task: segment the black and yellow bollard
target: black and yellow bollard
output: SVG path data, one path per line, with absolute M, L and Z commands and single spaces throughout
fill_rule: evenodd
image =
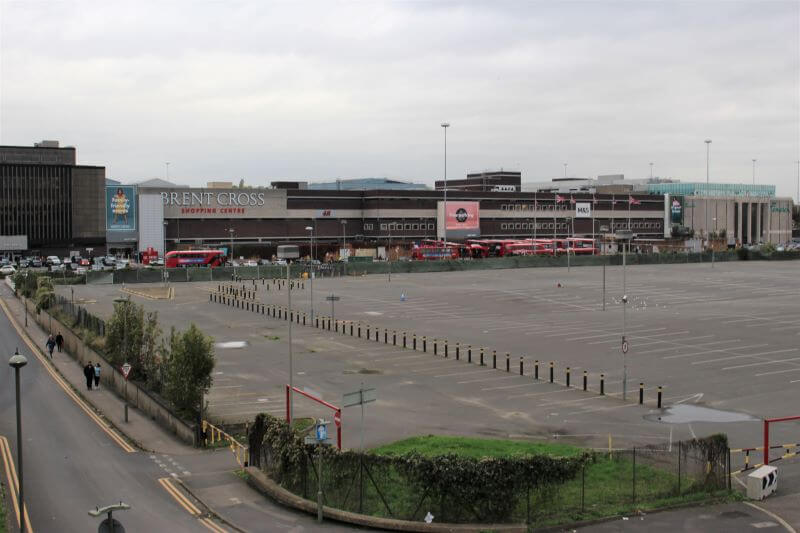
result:
M 662 405 L 662 393 L 663 391 L 662 386 L 659 386 L 657 392 L 657 408 L 661 409 Z
M 472 364 L 472 348 L 469 344 L 467 349 L 468 351 L 468 363 Z
M 388 344 L 388 329 L 384 328 L 384 344 Z
M 209 301 L 211 302 L 215 301 L 213 300 L 214 296 L 213 293 L 209 293 Z
M 434 338 L 433 341 L 433 353 L 435 356 L 438 355 L 438 342 L 436 338 Z
M 644 383 L 640 382 L 639 387 L 639 404 L 641 405 L 643 404 L 644 396 Z
M 582 385 L 583 391 L 587 391 L 588 379 L 586 370 L 584 370 L 583 373 L 583 387 Z
M 550 362 L 549 373 L 549 379 L 550 383 L 553 383 L 554 381 L 554 362 L 552 361 Z
M 510 354 L 507 352 L 505 355 L 505 363 L 506 372 L 510 372 Z
M 416 334 L 413 334 L 412 337 L 412 349 L 416 351 L 417 347 L 417 341 Z
M 534 363 L 534 379 L 537 380 L 539 379 L 539 361 L 537 358 Z
M 448 353 L 448 342 L 445 338 L 444 343 L 444 357 L 447 358 L 448 358 L 449 354 Z
M 484 353 L 485 349 L 482 347 L 480 350 L 480 366 L 484 366 Z
M 519 358 L 519 375 L 522 376 L 524 375 L 523 361 L 523 357 L 521 355 Z
M 458 342 L 456 343 L 455 352 L 455 356 L 456 360 L 460 360 L 460 342 Z
M 403 332 L 403 337 L 402 344 L 403 348 L 407 348 L 407 336 L 406 332 Z
M 319 328 L 319 316 L 315 316 L 315 328 Z
M 427 351 L 427 337 L 423 335 L 422 339 L 423 353 L 426 353 Z
M 492 353 L 492 368 L 495 369 L 497 368 L 496 363 L 496 350 L 493 350 Z
M 354 324 L 351 320 L 350 325 L 350 336 L 353 336 L 354 332 Z
M 601 373 L 600 376 L 600 395 L 604 395 L 604 374 Z
M 334 322 L 334 332 L 337 333 L 339 332 L 339 321 L 337 320 L 335 321 Z
M 569 387 L 570 387 L 570 367 L 566 367 L 566 386 Z
M 392 336 L 393 342 L 393 346 L 396 346 L 397 344 L 397 335 L 396 330 L 393 330 L 393 338 Z
M 370 340 L 370 325 L 366 325 L 366 339 L 369 340 Z
M 357 329 L 357 337 L 360 338 L 361 338 L 361 324 L 359 321 Z

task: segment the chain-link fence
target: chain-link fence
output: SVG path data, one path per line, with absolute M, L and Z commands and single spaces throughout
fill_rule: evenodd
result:
M 305 498 L 314 500 L 320 483 L 325 505 L 351 512 L 418 522 L 431 512 L 437 522 L 462 523 L 525 523 L 537 526 L 554 525 L 636 512 L 691 500 L 704 500 L 730 489 L 729 454 L 724 436 L 665 445 L 591 453 L 554 475 L 552 470 L 562 459 L 528 455 L 529 463 L 519 463 L 518 468 L 528 469 L 524 478 L 503 480 L 504 460 L 477 460 L 479 467 L 462 458 L 448 456 L 429 458 L 430 475 L 419 475 L 419 456 L 385 456 L 286 444 L 285 432 L 270 444 L 268 431 L 250 437 L 250 461 L 286 489 Z M 472 478 L 462 473 L 471 469 L 481 474 Z M 448 478 L 461 481 L 448 483 Z
M 50 310 L 58 314 L 71 318 L 70 326 L 85 329 L 100 337 L 105 336 L 105 321 L 87 311 L 85 307 L 76 304 L 62 295 L 56 295 L 54 309 Z

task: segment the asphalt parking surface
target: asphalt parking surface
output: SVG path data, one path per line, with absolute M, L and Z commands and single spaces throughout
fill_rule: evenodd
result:
M 723 431 L 729 435 L 733 447 L 760 446 L 762 418 L 800 414 L 796 400 L 800 379 L 800 333 L 798 264 L 792 262 L 735 262 L 711 264 L 633 266 L 626 269 L 628 402 L 621 401 L 623 359 L 620 348 L 623 318 L 622 267 L 606 267 L 606 310 L 602 310 L 602 267 L 542 268 L 394 275 L 390 283 L 385 275 L 315 279 L 313 304 L 318 314 L 331 314 L 326 295 L 337 294 L 335 318 L 352 320 L 380 328 L 381 343 L 298 325 L 293 326 L 295 385 L 338 405 L 343 393 L 358 389 L 361 383 L 378 390 L 378 401 L 367 406 L 365 442 L 368 446 L 415 434 L 444 433 L 540 439 L 559 438 L 582 446 L 613 447 L 652 445 Z M 245 420 L 264 410 L 280 416 L 286 410 L 284 385 L 288 380 L 287 322 L 208 301 L 217 283 L 175 283 L 175 300 L 132 299 L 158 312 L 164 329 L 196 323 L 219 342 L 247 342 L 243 348 L 218 349 L 218 366 L 209 399 L 213 418 L 227 421 Z M 121 286 L 94 285 L 75 287 L 75 297 L 98 315 L 108 316 Z M 344 446 L 358 446 L 360 412 L 354 408 L 343 411 Z M 709 411 L 690 408 L 669 424 L 658 419 L 666 414 L 655 406 L 657 386 L 663 386 L 664 405 L 709 407 Z M 259 284 L 256 296 L 261 303 L 286 305 L 287 292 Z M 417 333 L 418 351 L 391 346 L 391 330 Z M 774 427 L 773 443 L 798 442 L 796 422 Z M 330 411 L 300 397 L 295 408 L 297 416 L 331 416 Z M 310 282 L 293 294 L 293 308 L 310 313 Z M 645 406 L 636 405 L 640 381 L 645 385 Z M 550 360 L 554 361 L 556 384 L 546 383 Z M 465 363 L 464 345 L 473 345 L 473 364 Z M 533 359 L 540 359 L 540 381 L 533 380 Z M 485 347 L 486 368 L 476 365 L 480 347 Z M 605 397 L 598 394 L 600 373 L 605 374 Z M 449 359 L 442 358 L 442 339 L 449 340 Z M 491 350 L 496 350 L 499 370 L 491 370 Z M 571 388 L 564 387 L 566 366 L 571 368 Z M 454 343 L 461 344 L 461 361 L 454 361 Z M 383 343 L 383 328 L 390 329 L 390 346 Z M 427 336 L 428 353 L 421 353 L 421 336 Z M 590 391 L 580 391 L 585 369 Z M 511 372 L 505 373 L 505 353 L 510 353 Z M 518 376 L 519 357 L 524 357 L 524 376 Z M 432 354 L 433 338 L 438 339 L 438 356 Z

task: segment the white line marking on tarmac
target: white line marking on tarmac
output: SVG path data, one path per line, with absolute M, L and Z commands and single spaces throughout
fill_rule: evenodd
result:
M 783 373 L 800 371 L 800 367 L 796 368 L 786 369 L 783 370 L 760 373 L 755 374 L 756 377 L 764 376 Z
M 649 340 L 653 338 L 668 335 L 680 335 L 685 334 L 690 332 L 687 329 L 682 331 L 674 332 L 670 332 L 659 334 L 644 336 L 636 336 L 636 335 L 628 337 L 630 339 L 638 339 Z M 614 343 L 619 342 L 618 339 L 614 339 L 610 340 L 590 342 L 586 344 L 592 345 Z
M 788 349 L 776 350 L 771 351 L 754 353 L 750 354 L 735 355 L 733 356 L 701 361 L 695 361 L 690 364 L 695 365 L 707 364 L 716 362 L 750 357 L 757 358 L 764 355 L 789 352 L 798 350 L 798 348 L 792 348 Z
M 470 380 L 464 381 L 460 381 L 456 384 L 465 384 L 482 382 L 489 381 L 494 381 L 502 379 L 507 379 L 519 377 L 515 375 L 508 376 L 503 376 L 481 379 Z
M 781 360 L 777 360 L 759 361 L 759 362 L 740 365 L 729 367 L 725 367 L 721 370 L 731 370 L 756 366 L 771 364 L 775 364 L 795 361 L 800 360 L 800 356 L 795 358 L 785 359 Z
M 699 352 L 684 354 L 680 354 L 662 357 L 662 360 L 666 360 L 673 359 L 691 357 L 711 353 L 733 353 L 732 350 L 741 350 L 755 348 L 760 347 L 769 346 L 769 344 L 758 344 L 754 345 L 739 347 L 724 348 L 707 350 Z

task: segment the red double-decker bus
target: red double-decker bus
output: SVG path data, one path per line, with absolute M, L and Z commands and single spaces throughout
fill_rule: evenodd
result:
M 165 267 L 170 268 L 196 266 L 217 267 L 223 265 L 225 261 L 225 257 L 222 250 L 181 250 L 179 251 L 171 251 L 166 254 Z

